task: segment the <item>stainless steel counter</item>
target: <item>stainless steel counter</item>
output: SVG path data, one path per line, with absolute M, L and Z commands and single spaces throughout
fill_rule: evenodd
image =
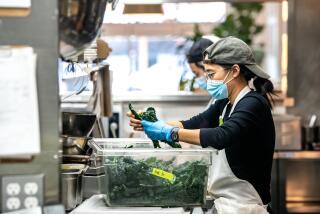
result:
M 320 159 L 320 151 L 287 151 L 283 152 L 275 152 L 274 155 L 274 159 Z
M 275 213 L 320 213 L 320 189 L 318 183 L 320 176 L 320 151 L 283 151 L 279 152 L 275 152 L 271 180 L 272 207 Z

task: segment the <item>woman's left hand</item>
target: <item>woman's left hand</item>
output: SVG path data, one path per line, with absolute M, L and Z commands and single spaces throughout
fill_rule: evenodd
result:
M 143 131 L 143 128 L 141 124 L 141 121 L 135 118 L 135 116 L 130 112 L 128 112 L 127 115 L 128 116 L 130 121 L 129 123 L 130 127 L 131 125 L 135 131 Z

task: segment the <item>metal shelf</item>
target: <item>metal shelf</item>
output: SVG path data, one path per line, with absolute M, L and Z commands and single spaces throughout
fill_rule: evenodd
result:
M 31 5 L 31 14 L 25 17 L 0 17 L 0 45 L 24 45 L 33 47 L 34 51 L 37 55 L 37 84 L 40 126 L 41 142 L 41 153 L 33 157 L 31 161 L 27 162 L 15 161 L 17 162 L 6 162 L 0 164 L 0 176 L 13 175 L 44 174 L 44 204 L 51 204 L 60 202 L 59 185 L 59 165 L 58 152 L 60 148 L 59 141 L 59 107 L 58 84 L 58 47 L 59 43 L 58 18 L 58 0 L 51 0 L 47 1 L 41 0 L 32 0 Z
M 287 210 L 290 213 L 320 213 L 320 202 L 318 203 L 288 203 L 286 204 Z

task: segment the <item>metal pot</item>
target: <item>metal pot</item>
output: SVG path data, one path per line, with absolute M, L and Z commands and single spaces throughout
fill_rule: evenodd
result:
M 63 58 L 67 60 L 79 54 L 87 47 L 91 44 L 91 43 L 97 36 L 101 27 L 106 9 L 107 0 L 59 0 L 59 20 L 60 42 L 60 53 Z M 108 1 L 111 2 L 115 2 L 114 0 Z
M 66 210 L 71 210 L 73 209 L 82 202 L 83 198 L 82 181 L 82 176 L 84 172 L 85 172 L 87 168 L 86 165 L 82 164 L 62 164 L 61 167 L 62 173 L 61 171 L 62 185 L 62 200 Z
M 65 135 L 75 137 L 84 137 L 89 136 L 92 131 L 93 130 L 96 119 L 96 115 L 91 113 L 70 112 L 63 112 L 62 115 L 63 125 L 62 129 L 63 129 L 62 134 Z
M 69 163 L 86 164 L 88 164 L 90 161 L 90 156 L 86 155 L 62 155 L 62 162 L 66 164 Z
M 87 142 L 92 138 L 86 137 L 72 137 L 65 135 L 63 135 L 62 137 L 61 135 L 63 147 L 63 154 L 68 155 L 85 155 L 87 151 Z

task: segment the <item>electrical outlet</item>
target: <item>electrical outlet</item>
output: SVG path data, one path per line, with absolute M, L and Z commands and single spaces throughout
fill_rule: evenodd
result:
M 29 196 L 31 197 L 27 197 L 24 201 L 24 204 L 25 208 L 30 208 L 38 206 L 38 199 L 35 197 Z
M 29 195 L 33 195 L 37 193 L 38 189 L 38 184 L 34 182 L 29 182 L 24 185 L 24 190 L 25 194 Z
M 1 177 L 0 189 L 1 191 L 0 200 L 1 198 L 0 205 L 0 213 L 3 212 L 12 211 L 17 209 L 30 208 L 36 206 L 43 206 L 43 186 L 44 174 L 38 174 L 36 175 L 19 175 L 5 176 Z
M 11 196 L 15 196 L 19 194 L 21 189 L 20 185 L 17 183 L 9 183 L 7 186 L 6 190 L 8 195 Z
M 20 208 L 21 204 L 20 199 L 16 197 L 12 197 L 8 198 L 6 202 L 6 206 L 8 210 L 16 210 Z

